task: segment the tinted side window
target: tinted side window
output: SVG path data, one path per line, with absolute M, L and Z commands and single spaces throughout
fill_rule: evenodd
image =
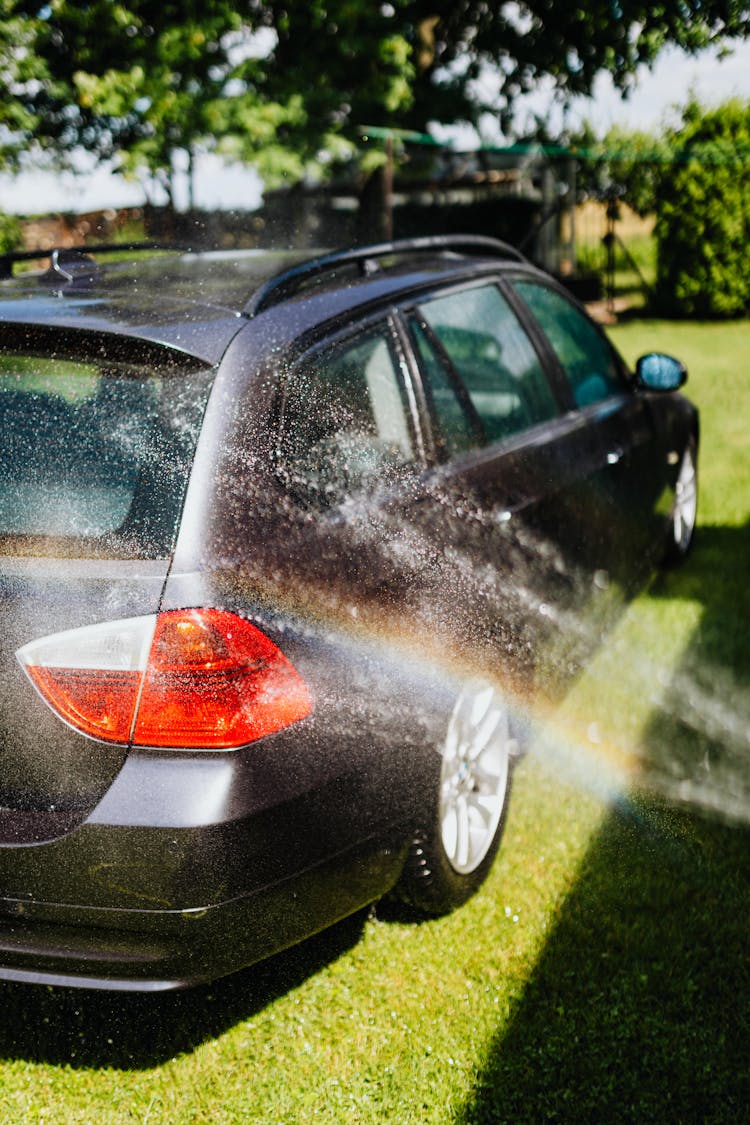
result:
M 339 345 L 319 351 L 296 366 L 288 381 L 282 409 L 280 467 L 289 484 L 308 499 L 331 504 L 351 492 L 375 483 L 414 458 L 414 443 L 400 366 L 392 348 L 389 332 L 385 326 Z
M 495 285 L 467 289 L 431 301 L 422 306 L 421 312 L 439 340 L 466 387 L 472 404 L 482 423 L 488 442 L 497 441 L 558 414 L 557 404 L 535 349 L 514 313 Z
M 615 354 L 604 337 L 590 320 L 561 294 L 545 285 L 530 281 L 516 281 L 514 287 L 528 305 L 540 324 L 570 383 L 575 403 L 579 408 L 592 404 L 622 391 L 623 384 Z

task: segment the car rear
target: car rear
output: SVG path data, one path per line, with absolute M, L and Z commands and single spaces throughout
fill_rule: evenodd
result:
M 100 710 L 86 720 L 83 681 L 96 675 L 75 650 L 53 641 L 105 621 L 150 619 L 157 611 L 179 522 L 188 474 L 214 372 L 211 365 L 166 348 L 101 333 L 60 329 L 26 322 L 5 324 L 0 357 L 0 626 L 0 915 L 0 960 L 12 966 L 29 942 L 11 919 L 27 918 L 40 904 L 75 905 L 96 900 L 85 884 L 96 879 L 91 863 L 66 864 L 64 853 L 121 771 L 130 738 L 90 695 L 89 708 Z M 112 679 L 127 656 L 121 640 L 100 663 L 114 666 L 99 673 Z M 79 698 L 63 701 L 66 660 L 68 677 L 79 676 Z
M 211 313 L 199 334 L 201 308 L 168 307 L 163 324 L 139 302 L 112 304 L 84 290 L 55 303 L 49 294 L 13 301 L 0 346 L 0 406 L 3 434 L 0 515 L 0 979 L 143 991 L 179 987 L 221 975 L 292 943 L 370 901 L 396 880 L 404 858 L 388 829 L 370 828 L 363 809 L 383 799 L 368 761 L 383 739 L 351 719 L 358 675 L 351 660 L 347 705 L 342 708 L 340 640 L 313 639 L 231 576 L 244 546 L 228 533 L 211 561 L 201 558 L 201 528 L 218 514 L 210 509 L 228 461 L 239 468 L 226 420 L 253 364 L 237 340 L 248 323 L 230 314 Z M 395 802 L 381 807 L 380 822 L 397 820 Z M 199 355 L 179 347 L 180 339 L 200 339 Z M 228 497 L 235 504 L 244 482 L 235 476 Z

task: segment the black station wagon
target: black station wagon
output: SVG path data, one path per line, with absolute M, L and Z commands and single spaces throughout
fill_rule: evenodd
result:
M 216 978 L 287 947 L 392 891 L 428 915 L 456 907 L 482 883 L 500 842 L 514 760 L 527 738 L 535 701 L 553 699 L 580 666 L 606 615 L 658 561 L 678 561 L 689 550 L 696 514 L 697 413 L 680 393 L 685 368 L 668 356 L 647 354 L 631 373 L 601 331 L 562 287 L 502 243 L 471 236 L 415 239 L 301 259 L 271 252 L 158 254 L 103 264 L 104 256 L 53 251 L 48 268 L 0 282 L 0 979 L 125 990 L 166 990 Z

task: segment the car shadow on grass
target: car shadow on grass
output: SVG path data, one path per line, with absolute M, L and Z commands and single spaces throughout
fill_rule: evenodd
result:
M 327 967 L 359 942 L 369 913 L 362 910 L 320 934 L 261 963 L 213 983 L 184 991 L 143 995 L 64 988 L 0 984 L 0 1057 L 82 1068 L 104 1067 L 127 1070 L 152 1067 L 193 1049 L 256 1014 Z
M 698 599 L 703 607 L 699 626 L 645 734 L 639 795 L 612 811 L 587 853 L 574 889 L 561 906 L 555 925 L 509 1024 L 490 1046 L 472 1098 L 454 1118 L 463 1125 L 550 1121 L 685 1121 L 722 1122 L 746 1120 L 750 1098 L 750 929 L 750 645 L 746 642 L 750 608 L 747 560 L 750 556 L 750 525 L 742 528 L 703 528 L 688 566 L 656 581 L 654 597 Z
M 745 1121 L 750 1094 L 750 1013 L 747 1002 L 750 985 L 747 920 L 750 913 L 750 834 L 648 802 L 609 819 L 590 850 L 573 893 L 565 901 L 551 935 L 507 1030 L 491 1045 L 472 1098 L 457 1119 L 465 1125 L 506 1122 Z

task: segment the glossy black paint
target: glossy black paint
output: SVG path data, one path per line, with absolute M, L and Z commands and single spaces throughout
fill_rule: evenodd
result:
M 0 555 L 0 978 L 129 990 L 173 989 L 218 976 L 282 949 L 390 891 L 399 878 L 410 842 L 430 813 L 440 769 L 440 747 L 461 673 L 491 671 L 506 684 L 511 705 L 540 690 L 552 696 L 587 656 L 586 616 L 603 590 L 636 584 L 663 551 L 679 456 L 699 424 L 692 404 L 624 371 L 617 395 L 577 409 L 544 331 L 509 286 L 514 277 L 549 279 L 515 260 L 436 254 L 346 281 L 332 277 L 249 316 L 242 313 L 256 288 L 294 258 L 211 255 L 112 266 L 54 294 L 29 279 L 0 286 L 0 309 L 6 348 L 42 334 L 52 350 L 65 335 L 94 350 L 191 357 L 216 368 L 172 554 L 160 559 L 131 559 L 93 549 L 80 559 L 3 543 Z M 75 626 L 192 606 L 228 608 L 253 621 L 281 648 L 307 682 L 316 705 L 307 719 L 238 751 L 218 752 L 123 750 L 88 739 L 63 725 L 37 696 L 14 660 L 14 649 L 31 639 Z M 279 470 L 279 399 L 300 355 L 369 324 L 383 324 L 407 390 L 414 462 L 372 491 L 317 509 L 291 495 Z M 514 436 L 447 459 L 434 425 L 422 369 L 410 344 L 408 313 L 422 299 L 480 282 L 500 286 L 530 335 L 557 399 L 557 417 Z

